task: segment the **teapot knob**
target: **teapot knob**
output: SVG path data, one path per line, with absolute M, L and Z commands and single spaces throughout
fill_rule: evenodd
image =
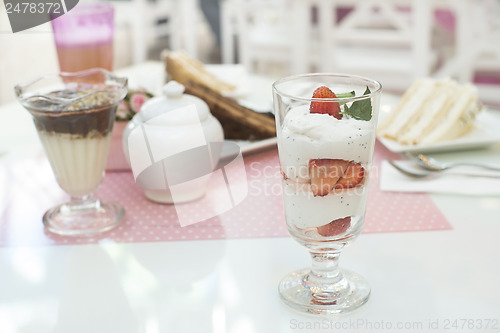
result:
M 172 80 L 165 85 L 163 86 L 162 91 L 165 96 L 169 98 L 177 98 L 182 97 L 182 96 L 184 92 L 185 88 L 183 85 L 176 81 Z

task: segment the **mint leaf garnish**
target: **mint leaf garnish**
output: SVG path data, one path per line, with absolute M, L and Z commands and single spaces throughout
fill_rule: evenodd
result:
M 372 116 L 372 110 L 371 99 L 362 100 L 353 102 L 350 108 L 344 105 L 344 112 L 340 112 L 343 114 L 346 114 L 358 120 L 362 120 L 369 121 Z M 371 93 L 370 89 L 367 87 L 363 95 L 367 95 Z
M 343 98 L 354 97 L 355 95 L 355 91 L 351 91 L 349 92 L 336 94 L 337 98 Z
M 355 95 L 355 91 L 351 91 L 349 92 L 336 94 L 337 98 L 345 98 L 354 97 Z M 339 106 L 344 105 L 348 102 L 339 102 Z

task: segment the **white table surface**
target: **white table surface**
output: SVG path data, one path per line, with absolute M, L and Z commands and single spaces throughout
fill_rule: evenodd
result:
M 0 333 L 7 333 L 81 333 L 224 332 L 314 332 L 339 331 L 362 332 L 389 330 L 397 332 L 427 332 L 452 331 L 469 332 L 500 331 L 500 197 L 482 197 L 443 195 L 432 195 L 433 200 L 454 228 L 446 231 L 364 234 L 341 255 L 341 266 L 362 274 L 371 284 L 372 294 L 368 303 L 360 309 L 347 315 L 322 319 L 293 312 L 280 302 L 277 290 L 278 281 L 289 272 L 309 265 L 310 261 L 306 250 L 290 238 L 250 239 L 141 243 L 106 243 L 95 245 L 13 246 L 0 248 Z M 1 122 L 0 163 L 8 163 L 42 152 L 29 113 L 15 103 L 0 107 Z M 131 77 L 131 85 L 136 84 L 136 80 L 161 83 L 161 65 L 149 63 L 123 72 Z M 474 152 L 478 160 L 499 161 L 500 144 L 482 152 Z M 456 153 L 447 159 L 460 157 Z

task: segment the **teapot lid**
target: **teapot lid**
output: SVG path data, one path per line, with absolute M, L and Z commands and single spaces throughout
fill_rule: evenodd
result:
M 162 87 L 163 96 L 156 97 L 149 100 L 142 106 L 140 111 L 138 114 L 142 122 L 157 123 L 157 121 L 162 121 L 157 125 L 185 125 L 193 122 L 193 117 L 181 111 L 184 108 L 195 108 L 198 114 L 199 122 L 202 122 L 207 119 L 210 114 L 208 105 L 201 99 L 195 96 L 187 94 L 184 94 L 185 87 L 177 81 L 171 81 Z M 163 117 L 157 117 L 161 115 Z
M 164 95 L 170 98 L 176 98 L 180 97 L 184 94 L 185 88 L 183 85 L 178 82 L 174 80 L 172 80 L 163 86 L 162 89 L 163 95 Z

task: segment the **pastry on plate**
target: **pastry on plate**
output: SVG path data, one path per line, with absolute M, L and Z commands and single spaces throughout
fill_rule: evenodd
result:
M 276 130 L 274 116 L 269 113 L 260 113 L 241 105 L 236 100 L 225 96 L 230 91 L 232 91 L 237 87 L 218 78 L 206 70 L 204 64 L 197 60 L 188 56 L 184 51 L 171 51 L 165 50 L 162 55 L 166 65 L 166 71 L 169 79 L 174 80 L 183 84 L 187 94 L 196 96 L 204 100 L 208 105 L 212 113 L 222 124 L 225 138 L 235 140 L 260 140 L 276 136 Z
M 236 86 L 220 79 L 207 71 L 203 63 L 191 57 L 183 51 L 174 51 L 164 50 L 162 56 L 165 61 L 166 67 L 166 71 L 170 79 L 186 85 L 186 82 L 193 81 L 208 87 L 212 90 L 220 94 L 222 94 L 236 90 Z

